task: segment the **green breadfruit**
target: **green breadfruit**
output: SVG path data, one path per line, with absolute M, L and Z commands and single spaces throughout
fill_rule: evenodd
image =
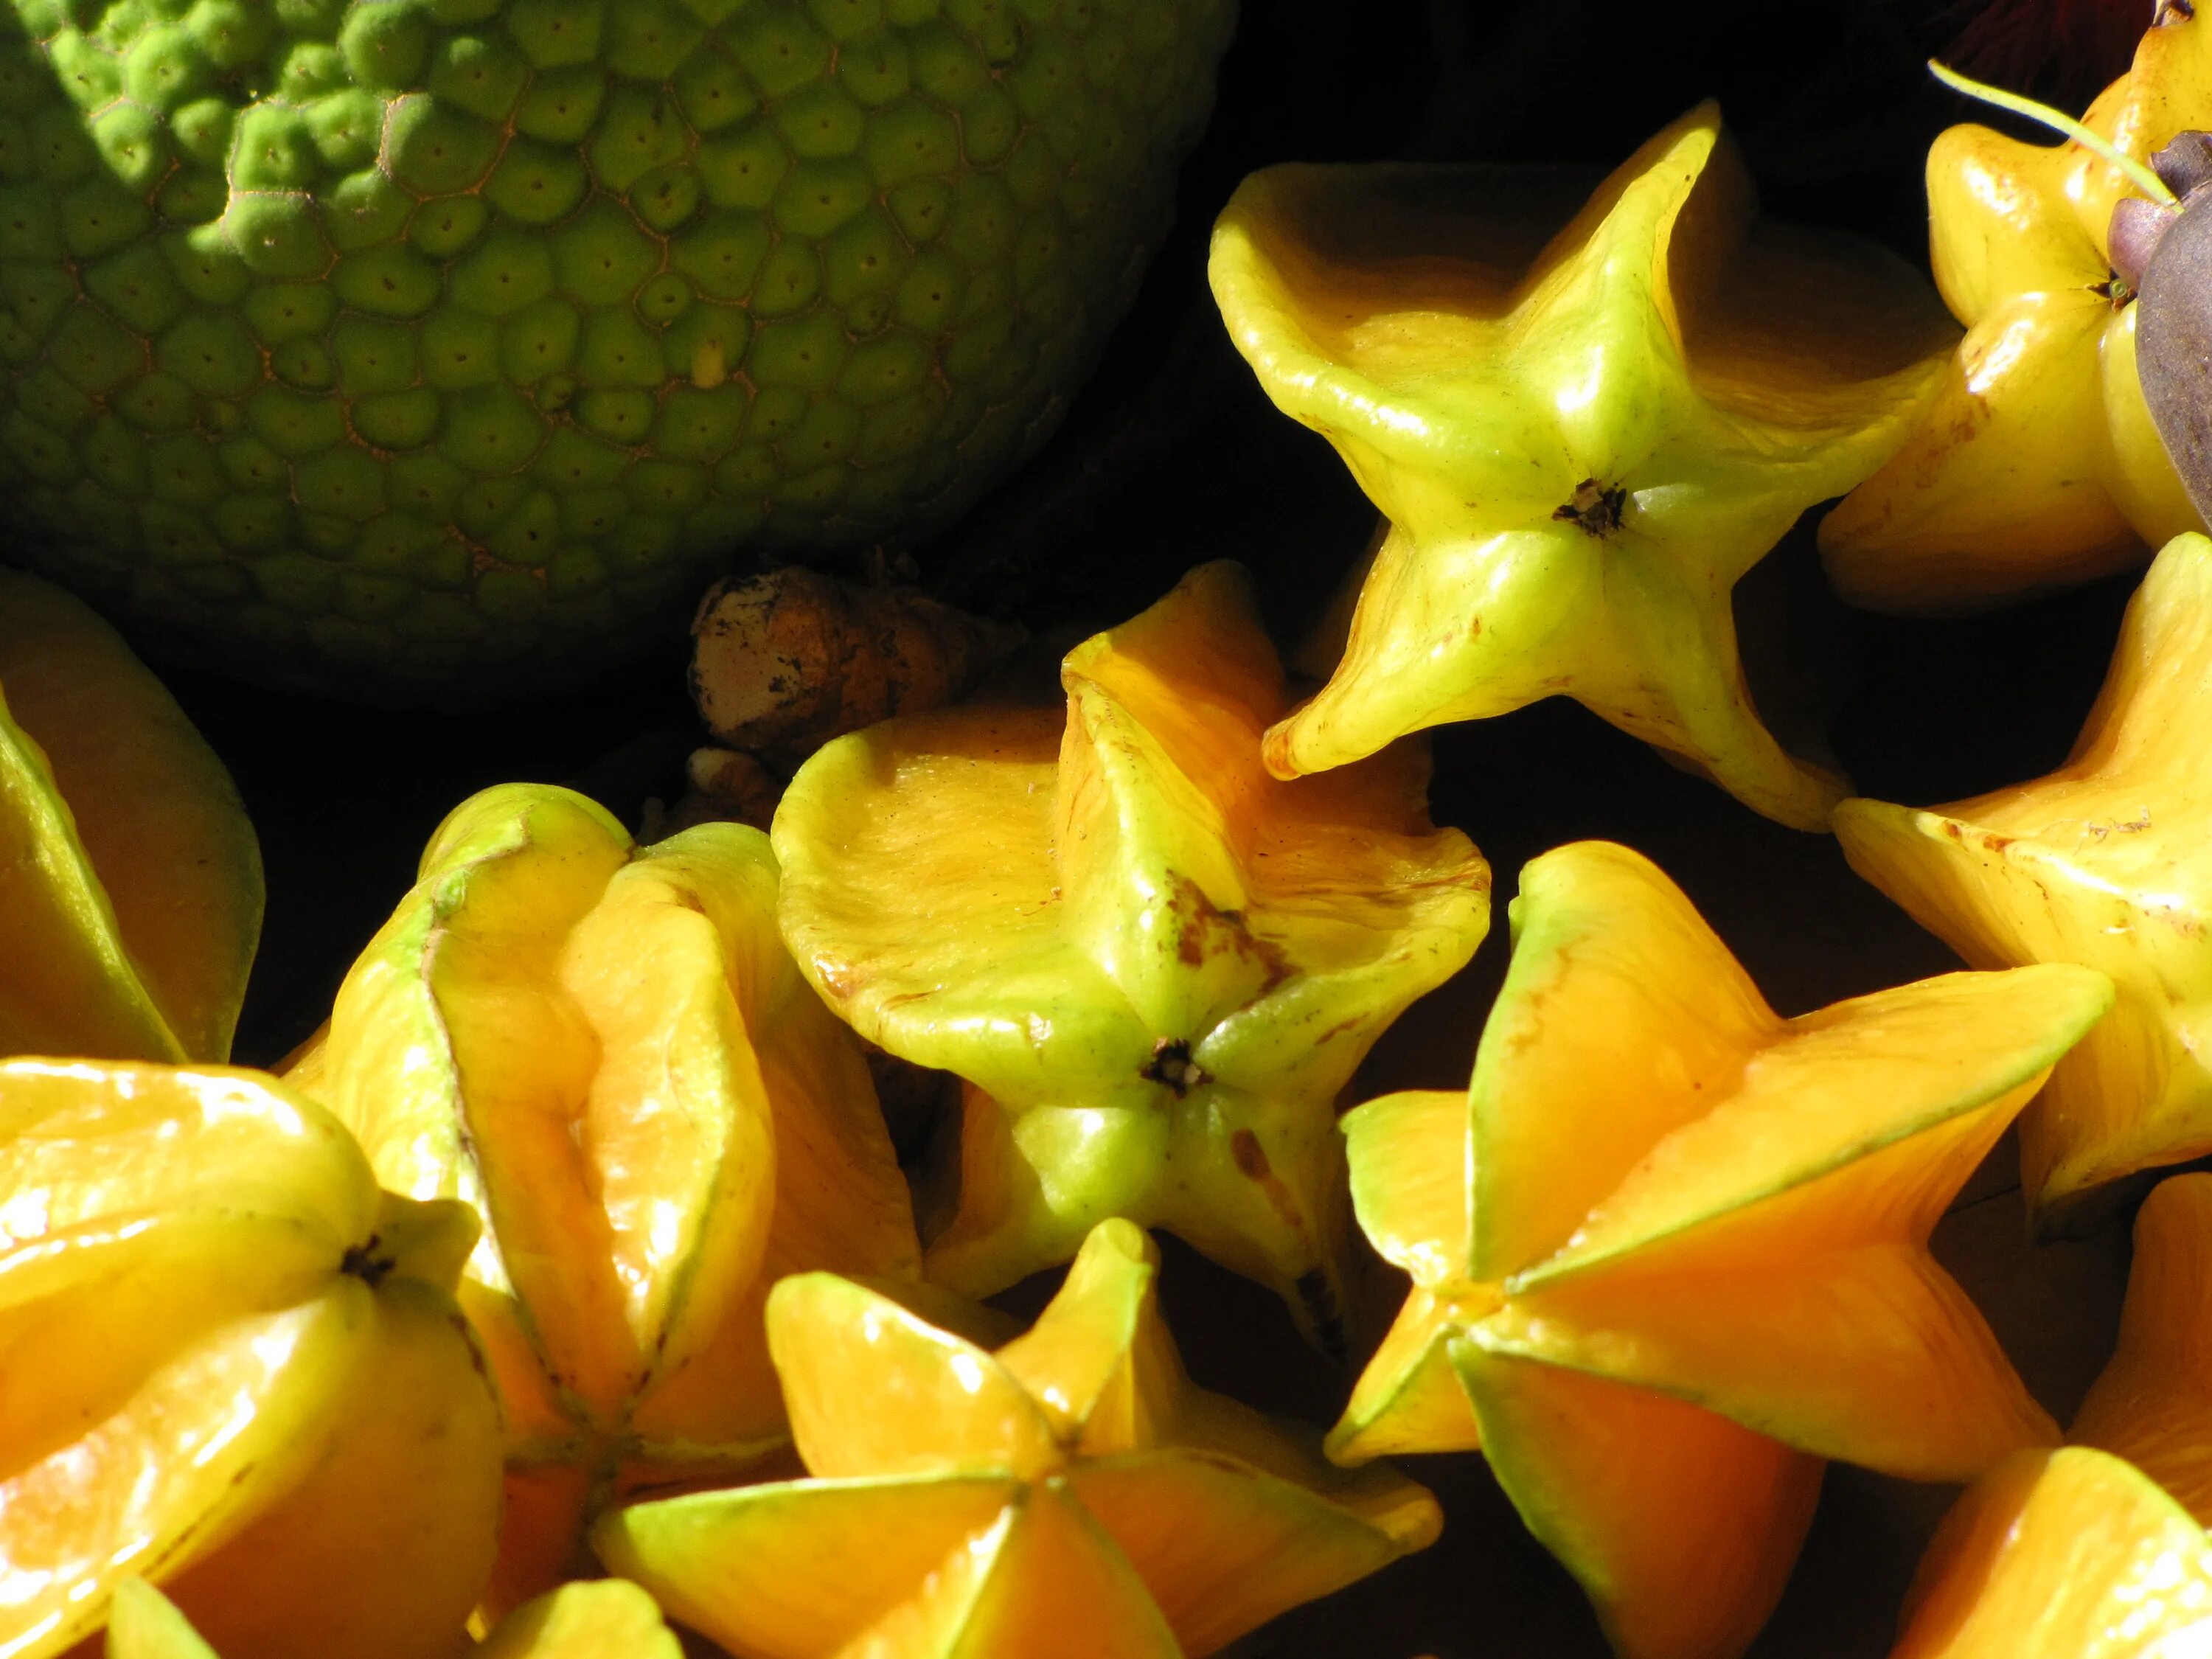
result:
M 949 520 L 1043 439 L 1097 354 L 1167 221 L 1175 165 L 1202 125 L 1236 0 L 0 0 L 0 555 L 76 586 L 158 649 L 279 682 L 413 702 L 532 689 L 616 659 L 678 623 L 707 580 L 739 555 L 914 536 Z

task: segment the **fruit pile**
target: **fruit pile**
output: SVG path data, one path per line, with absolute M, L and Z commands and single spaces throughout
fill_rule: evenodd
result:
M 1286 668 L 1243 566 L 1218 559 L 1062 653 L 1043 694 L 996 663 L 1018 636 L 920 596 L 803 576 L 710 593 L 700 647 L 775 695 L 717 732 L 754 731 L 744 811 L 624 818 L 575 788 L 506 782 L 453 805 L 311 1034 L 267 1070 L 229 1064 L 265 901 L 257 835 L 224 764 L 119 634 L 63 586 L 0 569 L 0 1659 L 1199 1659 L 1432 1545 L 1454 1516 L 1388 1459 L 1476 1454 L 1623 1659 L 1738 1659 L 1768 1625 L 1813 1529 L 1827 1465 L 1961 1489 L 1900 1611 L 1893 1659 L 2179 1659 L 2212 1648 L 2212 1174 L 2177 1168 L 2212 1154 L 2212 403 L 2196 242 L 2212 147 L 2212 17 L 2163 6 L 2124 76 L 2053 146 L 1962 127 L 1929 155 L 1936 287 L 1871 244 L 1768 222 L 1715 105 L 1691 109 L 1595 184 L 1552 167 L 1279 165 L 1246 179 L 1213 229 L 1212 294 L 1266 397 L 1334 446 L 1382 522 L 1313 641 Z M 930 520 L 1029 442 L 1118 307 L 1227 29 L 1229 5 L 1148 0 L 11 0 L 0 9 L 0 467 L 31 562 L 279 679 L 365 668 L 374 696 L 608 649 L 736 538 Z M 1432 821 L 1427 729 L 1567 696 L 1776 823 L 1834 836 L 1849 863 L 1970 965 L 1785 1017 L 1666 870 L 1617 842 L 1570 840 L 1517 870 L 1500 989 L 1455 1055 L 1465 1087 L 1370 1091 L 1362 1067 L 1395 1023 L 1485 950 L 1493 872 L 1465 833 Z M 1863 797 L 1755 700 L 1737 632 L 1737 585 L 1820 506 L 1819 548 L 1840 592 L 1905 612 L 1982 605 L 2148 562 L 2080 743 L 2049 776 L 1926 810 Z M 2134 1226 L 2117 1349 L 2063 1428 L 1930 1237 L 2009 1146 L 2039 1237 Z M 1344 1368 L 1334 1426 L 1287 1422 L 1194 1379 L 1169 1326 L 1158 1231 L 1267 1294 L 1269 1316 Z M 799 687 L 747 640 L 836 639 L 826 678 Z

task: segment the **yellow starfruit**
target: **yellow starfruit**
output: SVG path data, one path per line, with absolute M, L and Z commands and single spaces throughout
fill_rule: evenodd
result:
M 2104 1207 L 2092 1194 L 2126 1176 L 2212 1152 L 2212 540 L 2192 533 L 2167 544 L 2130 605 L 2106 682 L 2068 760 L 2045 778 L 1923 811 L 1865 799 L 1844 803 L 1834 826 L 1850 866 L 1976 966 L 2071 961 L 2103 970 L 2120 990 L 2115 1012 L 2058 1064 L 2047 1091 L 2021 1121 L 2021 1175 L 2032 1207 L 2046 1229 Z
M 453 1292 L 478 1229 L 466 1206 L 382 1193 L 353 1138 L 328 1114 L 258 1073 L 20 1058 L 0 1064 L 0 1653 L 16 1659 L 59 1655 L 101 1627 L 120 1580 L 138 1576 L 159 1582 L 227 1659 L 447 1659 L 466 1645 L 466 1623 L 493 1565 L 501 1492 L 498 1408 Z
M 1568 696 L 1784 823 L 1817 830 L 1845 787 L 1830 770 L 1788 754 L 1759 720 L 1741 672 L 1731 590 L 1808 507 L 1865 478 L 1902 440 L 1956 335 L 1923 282 L 1887 254 L 1842 237 L 1793 232 L 1756 219 L 1749 177 L 1709 103 L 1648 142 L 1580 208 L 1545 201 L 1555 176 L 1498 168 L 1275 167 L 1245 181 L 1216 226 L 1212 286 L 1233 337 L 1278 407 L 1328 438 L 1390 525 L 1364 579 L 1342 660 L 1321 693 L 1267 732 L 1267 764 L 1285 778 L 1337 767 L 1426 726 L 1503 714 L 1555 694 Z
M 646 1591 L 623 1579 L 597 1579 L 570 1583 L 514 1610 L 472 1652 L 477 1659 L 682 1659 L 682 1647 Z M 131 1578 L 116 1585 L 106 1634 L 106 1659 L 221 1659 L 173 1603 L 143 1579 Z
M 2139 192 L 2123 170 L 2076 142 L 2040 146 L 1970 124 L 1942 133 L 1927 157 L 1931 259 L 1939 289 L 1967 331 L 1934 400 L 1899 451 L 1822 521 L 1819 539 L 1832 580 L 1848 599 L 1879 610 L 1912 613 L 1971 609 L 2126 568 L 2177 534 L 2204 528 L 2168 458 L 2144 402 L 2136 368 L 2136 307 L 2111 268 L 2106 233 L 2115 204 Z M 2130 159 L 2142 162 L 2184 130 L 2212 127 L 2212 24 L 2171 6 L 2142 39 L 2130 70 L 2094 102 L 2083 124 Z
M 862 1286 L 821 1273 L 787 1279 L 771 1297 L 769 1327 L 799 1452 L 813 1478 L 641 1503 L 605 1516 L 593 1539 L 607 1565 L 648 1589 L 673 1617 L 747 1659 L 1166 1659 L 1212 1653 L 1287 1607 L 1341 1587 L 1433 1540 L 1442 1516 L 1427 1492 L 1380 1467 L 1352 1474 L 1333 1469 L 1304 1442 L 1249 1408 L 1190 1385 L 1154 1303 L 1157 1250 L 1133 1224 L 1109 1219 L 1088 1237 L 1059 1292 L 1029 1332 L 993 1352 L 969 1344 Z
M 260 931 L 264 889 L 258 842 L 228 774 L 162 685 L 109 626 L 59 587 L 0 568 L 0 1054 L 54 1053 L 167 1061 L 226 1060 Z
M 1345 1218 L 1334 1099 L 1391 1019 L 1467 962 L 1487 927 L 1489 870 L 1466 836 L 1427 822 L 1425 756 L 1403 747 L 1339 775 L 1285 784 L 1261 767 L 1260 732 L 1287 707 L 1281 666 L 1252 614 L 1248 579 L 1237 566 L 1202 566 L 1149 611 L 1079 646 L 1062 665 L 1066 710 L 975 708 L 896 719 L 826 745 L 794 777 L 774 823 L 787 939 L 809 979 L 862 1035 L 896 1055 L 967 1079 L 957 1212 L 927 1253 L 929 1276 L 968 1295 L 986 1296 L 1070 1256 L 1097 1221 L 1116 1215 L 1172 1231 L 1219 1262 L 1277 1289 L 1325 1342 L 1340 1300 Z
M 507 1517 L 489 1607 L 502 1612 L 585 1562 L 583 1528 L 611 1495 L 654 1481 L 728 1476 L 783 1443 L 787 1431 L 761 1325 L 768 1287 L 783 1273 L 815 1267 L 912 1278 L 920 1269 L 910 1206 L 859 1047 L 799 976 L 775 931 L 776 866 L 763 833 L 736 823 L 711 823 L 642 848 L 595 803 L 549 786 L 505 786 L 476 795 L 448 817 L 424 853 L 419 878 L 341 986 L 325 1039 L 295 1074 L 358 1134 L 385 1183 L 411 1194 L 464 1199 L 486 1222 L 460 1294 L 491 1358 L 508 1425 Z
M 1981 1479 L 1954 1508 L 1927 1552 L 1908 1601 L 1903 1634 L 1890 1659 L 2185 1659 L 2212 1650 L 2212 1547 L 2203 1527 L 2140 1471 L 2103 1451 L 2072 1446 L 2052 1452 L 2022 1451 Z
M 1329 1440 L 1330 1455 L 1352 1462 L 1384 1453 L 1481 1449 L 1528 1527 L 1582 1581 L 1615 1649 L 1628 1659 L 1707 1659 L 1741 1652 L 1770 1613 L 1808 1526 L 1824 1459 L 1839 1458 L 1913 1480 L 1962 1480 L 2019 1448 L 2056 1439 L 1976 1310 L 1925 1249 L 1934 1222 L 2057 1059 L 2112 1000 L 2102 975 L 2069 966 L 1946 975 L 1784 1020 L 1675 886 L 1638 854 L 1588 842 L 1555 850 L 1526 866 L 1510 913 L 1516 949 L 1464 1094 L 1419 1091 L 1382 1097 L 1346 1115 L 1354 1206 L 1370 1239 L 1414 1286 Z
M 2084 1400 L 2069 1433 L 2069 1440 L 2121 1456 L 2148 1475 L 2203 1523 L 2212 1524 L 2212 1174 L 2195 1173 L 2170 1178 L 2153 1191 L 2135 1219 L 2133 1257 L 2117 1351 Z

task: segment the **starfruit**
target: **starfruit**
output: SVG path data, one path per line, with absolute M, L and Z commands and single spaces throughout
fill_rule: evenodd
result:
M 2125 172 L 2077 142 L 2039 146 L 1971 124 L 1942 133 L 1927 158 L 1931 259 L 1939 289 L 1967 331 L 1934 400 L 1898 453 L 1823 520 L 1819 538 L 1832 580 L 1848 599 L 1880 610 L 1918 613 L 1974 608 L 2128 568 L 2178 533 L 2204 528 L 2169 459 L 2144 401 L 2136 367 L 2137 309 L 2112 270 L 2107 234 L 2115 204 L 2137 194 Z M 2212 27 L 2180 6 L 2165 7 L 2138 46 L 2131 70 L 2094 102 L 2083 124 L 2130 159 L 2142 162 L 2185 129 L 2212 127 Z
M 1556 694 L 1568 696 L 1784 823 L 1820 829 L 1844 786 L 1830 770 L 1788 754 L 1762 723 L 1743 678 L 1730 600 L 1732 588 L 1812 505 L 1849 489 L 1887 459 L 1929 395 L 1954 332 L 1917 276 L 1885 253 L 1841 237 L 1792 232 L 1756 219 L 1749 177 L 1709 103 L 1650 139 L 1581 207 L 1555 199 L 1554 174 L 1504 168 L 1275 167 L 1245 181 L 1215 228 L 1211 282 L 1231 332 L 1277 406 L 1328 437 L 1390 526 L 1363 584 L 1342 660 L 1321 693 L 1267 732 L 1267 764 L 1285 778 L 1343 765 L 1420 727 L 1503 714 Z
M 1933 1224 L 2055 1061 L 2111 1001 L 2102 975 L 2063 966 L 1942 976 L 1782 1020 L 1673 883 L 1626 848 L 1584 842 L 1528 865 L 1510 913 L 1516 949 L 1464 1094 L 1423 1091 L 1383 1097 L 1345 1118 L 1357 1215 L 1380 1253 L 1411 1274 L 1414 1288 L 1328 1442 L 1335 1458 L 1480 1447 L 1528 1527 L 1578 1577 L 1626 1659 L 1702 1659 L 1741 1652 L 1771 1610 L 1808 1525 L 1825 1458 L 1840 1458 L 1907 1479 L 1963 1480 L 2014 1450 L 2057 1438 L 1976 1310 L 1925 1249 Z
M 859 1048 L 799 976 L 775 931 L 776 866 L 763 833 L 716 822 L 643 848 L 589 799 L 557 787 L 507 785 L 474 796 L 445 820 L 423 854 L 419 878 L 343 981 L 324 1040 L 298 1075 L 358 1135 L 386 1184 L 416 1195 L 462 1198 L 486 1223 L 460 1293 L 490 1356 L 507 1418 L 507 1516 L 490 1607 L 500 1611 L 556 1582 L 583 1559 L 582 1528 L 611 1495 L 654 1481 L 730 1475 L 784 1442 L 787 1426 L 760 1323 L 768 1287 L 783 1273 L 812 1267 L 912 1277 L 920 1267 L 908 1200 Z
M 0 568 L 0 1054 L 55 1053 L 172 1061 L 227 1059 L 260 927 L 264 890 L 258 842 L 228 773 L 161 684 L 106 623 L 61 588 Z
M 1282 783 L 1261 765 L 1259 735 L 1287 706 L 1281 667 L 1255 619 L 1241 568 L 1202 566 L 1147 612 L 1079 646 L 1062 665 L 1066 711 L 977 707 L 896 719 L 826 745 L 795 776 L 775 821 L 786 936 L 805 973 L 860 1034 L 897 1056 L 966 1079 L 957 1211 L 927 1256 L 932 1279 L 984 1297 L 1071 1255 L 1097 1222 L 1116 1215 L 1172 1231 L 1219 1262 L 1277 1289 L 1324 1342 L 1335 1319 L 1343 1276 L 1343 1166 L 1334 1103 L 1374 1041 L 1400 1012 L 1466 963 L 1487 927 L 1489 871 L 1466 836 L 1427 822 L 1425 756 L 1405 747 L 1329 778 Z
M 21 1058 L 0 1064 L 0 1655 L 30 1659 L 61 1653 L 103 1625 L 118 1581 L 135 1575 L 159 1582 L 227 1659 L 442 1659 L 465 1646 L 465 1625 L 492 1565 L 501 1493 L 498 1409 L 453 1290 L 478 1230 L 465 1206 L 381 1193 L 360 1148 L 331 1115 L 257 1073 Z
M 672 1615 L 744 1659 L 1166 1659 L 1212 1653 L 1284 1609 L 1351 1583 L 1436 1538 L 1442 1516 L 1426 1491 L 1384 1469 L 1334 1471 L 1305 1443 L 1249 1408 L 1190 1385 L 1154 1303 L 1157 1250 L 1133 1224 L 1109 1219 L 1085 1240 L 1060 1290 L 1029 1332 L 993 1352 L 968 1343 L 860 1285 L 821 1273 L 785 1279 L 769 1301 L 769 1340 L 788 1395 L 797 1447 L 813 1478 L 642 1503 L 607 1516 L 593 1540 L 610 1568 L 647 1586 Z
M 2212 1152 L 2212 749 L 2203 737 L 2212 719 L 2212 540 L 2195 534 L 2178 538 L 2160 554 L 2126 613 L 2108 678 L 2070 756 L 2055 772 L 2033 781 L 1923 811 L 1863 799 L 1843 804 L 1834 826 L 1851 866 L 1976 966 L 2071 961 L 2101 969 L 2119 987 L 2115 1012 L 2057 1065 L 2047 1091 L 2021 1121 L 2022 1176 L 2031 1206 L 2046 1229 L 2105 1207 L 2091 1195 L 2125 1176 Z
M 572 1582 L 514 1611 L 472 1651 L 477 1659 L 681 1659 L 681 1646 L 646 1591 L 623 1579 Z M 221 1659 L 175 1605 L 142 1579 L 131 1578 L 117 1584 L 106 1636 L 106 1659 Z
M 2070 1447 L 2055 1452 L 2020 1452 L 1975 1484 L 1947 1517 L 1923 1559 L 1907 1605 L 1904 1632 L 1890 1659 L 2185 1659 L 2212 1650 L 2212 1550 L 2203 1528 L 2151 1480 L 2119 1458 L 2087 1448 Z
M 2172 1177 L 2151 1192 L 2135 1219 L 2133 1258 L 2116 1352 L 2084 1399 L 2069 1438 L 2123 1457 L 2157 1482 L 2202 1523 L 2212 1524 L 2212 1174 L 2197 1173 Z

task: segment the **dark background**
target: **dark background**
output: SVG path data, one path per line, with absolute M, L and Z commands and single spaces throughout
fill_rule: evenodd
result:
M 1206 228 L 1243 173 L 1273 161 L 1414 158 L 1613 162 L 1702 96 L 1718 94 L 1775 215 L 1857 230 L 1925 264 L 1921 159 L 1933 134 L 1965 112 L 1920 66 L 1950 46 L 1972 12 L 1905 0 L 1821 4 L 1248 0 L 1211 135 L 1186 168 L 1178 225 L 1097 379 L 1054 442 L 969 521 L 914 555 L 930 585 L 962 603 L 1053 630 L 1086 630 L 1133 615 L 1199 561 L 1234 556 L 1255 570 L 1271 622 L 1291 646 L 1366 538 L 1373 514 L 1322 441 L 1273 413 L 1229 346 L 1203 285 Z M 488 713 L 394 714 L 325 704 L 178 673 L 171 684 L 234 773 L 261 835 L 269 879 L 268 926 L 238 1043 L 242 1062 L 273 1063 L 319 1024 L 348 964 L 410 881 L 417 853 L 442 814 L 474 788 L 516 778 L 582 786 L 635 825 L 646 797 L 672 795 L 695 733 L 684 690 L 684 641 L 672 637 L 665 658 L 569 700 Z M 1605 836 L 1644 850 L 1680 882 L 1785 1014 L 1956 965 L 1946 951 L 1848 872 L 1833 842 L 1771 824 L 1569 702 L 1435 733 L 1435 816 L 1472 834 L 1499 874 L 1494 936 L 1462 978 L 1415 1009 L 1380 1046 L 1358 1089 L 1461 1085 L 1505 957 L 1503 902 L 1526 860 L 1566 840 Z M 2060 760 L 2095 691 L 2133 577 L 1969 621 L 1903 622 L 1847 612 L 1825 595 L 1802 526 L 1739 596 L 1754 674 L 1759 629 L 1782 619 L 1788 659 L 1827 665 L 1841 704 L 1832 741 L 1863 793 L 1920 805 L 2031 777 Z M 1345 1594 L 1287 1616 L 1237 1650 L 1276 1659 L 1601 1656 L 1606 1649 L 1572 1582 L 1523 1533 L 1476 1456 L 1406 1461 L 1446 1502 L 1444 1541 Z M 2031 1251 L 2001 1156 L 1938 1236 L 1939 1250 L 1982 1303 L 2038 1392 L 2063 1420 L 2108 1349 L 2125 1261 L 2124 1234 Z M 1758 1653 L 1770 1659 L 1881 1656 L 1925 1532 L 1952 1495 L 1835 1468 L 1802 1565 Z M 1298 1345 L 1271 1300 L 1168 1241 L 1164 1297 L 1197 1377 L 1261 1405 L 1325 1424 L 1340 1408 L 1350 1378 Z M 2033 51 L 2010 67 L 2075 106 L 2124 64 L 2079 46 L 2037 74 Z

